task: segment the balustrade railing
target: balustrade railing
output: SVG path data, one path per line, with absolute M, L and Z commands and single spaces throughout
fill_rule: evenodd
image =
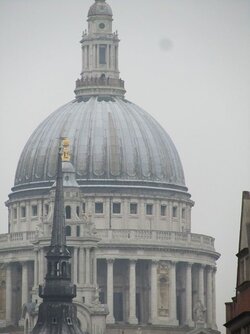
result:
M 106 77 L 102 77 L 98 78 L 97 77 L 93 78 L 89 78 L 79 79 L 76 81 L 76 89 L 81 87 L 85 87 L 104 86 L 115 87 L 124 88 L 124 82 L 122 79 L 118 79 Z
M 144 243 L 150 242 L 162 243 L 166 242 L 167 244 L 182 245 L 205 248 L 207 247 L 213 250 L 214 244 L 214 238 L 204 235 L 198 234 L 169 231 L 145 230 L 138 230 L 118 229 L 120 230 L 96 229 L 96 236 L 100 238 L 103 242 L 107 241 L 110 242 L 129 241 L 134 241 Z M 12 247 L 14 242 L 26 242 L 28 243 L 34 241 L 39 237 L 36 231 L 27 231 L 25 232 L 16 232 L 8 234 L 4 234 L 0 235 L 0 248 L 2 243 L 7 243 L 12 242 Z

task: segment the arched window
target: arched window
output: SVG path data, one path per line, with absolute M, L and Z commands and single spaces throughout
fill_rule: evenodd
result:
M 71 236 L 71 226 L 66 226 L 65 231 L 66 236 Z
M 66 219 L 71 219 L 71 207 L 70 206 L 66 206 L 65 211 Z

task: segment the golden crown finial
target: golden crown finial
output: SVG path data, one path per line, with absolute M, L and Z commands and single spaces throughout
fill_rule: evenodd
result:
M 65 138 L 62 138 L 62 161 L 70 161 L 70 155 L 69 151 L 70 152 L 69 148 L 70 142 L 68 138 L 67 137 L 63 137 Z

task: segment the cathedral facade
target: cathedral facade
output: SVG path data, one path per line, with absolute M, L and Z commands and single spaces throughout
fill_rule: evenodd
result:
M 119 37 L 112 29 L 113 16 L 111 7 L 103 0 L 96 0 L 88 12 L 88 29 L 84 31 L 81 42 L 82 52 L 82 65 L 81 76 L 76 82 L 75 99 L 58 109 L 40 124 L 29 139 L 20 156 L 12 191 L 6 204 L 9 212 L 9 233 L 0 236 L 0 325 L 23 324 L 27 333 L 33 328 L 39 302 L 38 286 L 43 283 L 46 272 L 46 252 L 49 246 L 54 208 L 54 188 L 58 143 L 59 138 L 64 138 L 64 150 L 66 157 L 63 164 L 65 209 L 67 244 L 71 253 L 71 270 L 73 283 L 77 285 L 77 296 L 74 300 L 78 308 L 78 318 L 84 331 L 104 333 L 103 316 L 105 320 L 107 333 L 136 333 L 141 330 L 150 333 L 158 332 L 185 333 L 202 329 L 216 332 L 216 293 L 215 284 L 216 264 L 219 254 L 214 250 L 214 237 L 191 233 L 191 211 L 194 204 L 185 183 L 183 168 L 177 151 L 171 139 L 162 127 L 149 114 L 133 103 L 125 99 L 125 83 L 120 77 L 118 62 Z M 95 324 L 99 324 L 99 330 L 93 330 Z

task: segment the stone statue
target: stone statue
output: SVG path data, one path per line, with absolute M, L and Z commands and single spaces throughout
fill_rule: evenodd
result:
M 205 320 L 205 314 L 206 308 L 205 308 L 200 300 L 198 300 L 194 306 L 193 312 L 194 314 L 194 318 L 195 322 L 204 322 Z

